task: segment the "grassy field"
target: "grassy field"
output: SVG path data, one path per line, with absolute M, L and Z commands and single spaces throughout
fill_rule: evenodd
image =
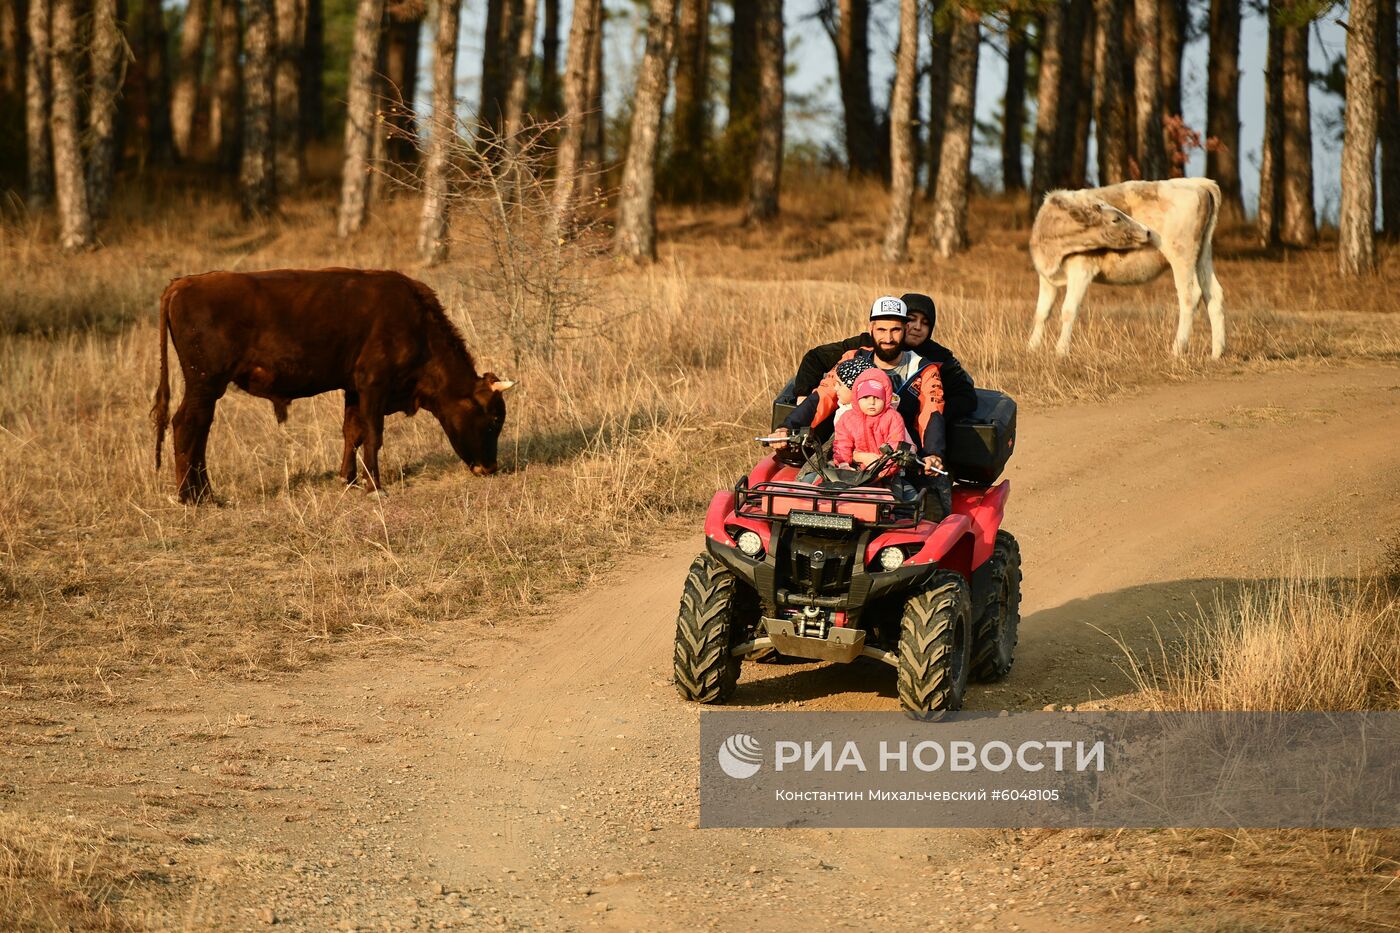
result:
M 172 476 L 155 474 L 148 412 L 156 371 L 155 301 L 170 277 L 197 271 L 343 264 L 413 271 L 414 201 L 384 204 L 365 235 L 343 243 L 331 237 L 331 210 L 321 201 L 293 202 L 271 226 L 245 225 L 221 198 L 193 191 L 157 194 L 163 206 L 125 205 L 100 252 L 61 259 L 44 224 L 10 223 L 0 237 L 0 348 L 0 689 L 10 694 L 119 699 L 125 681 L 170 667 L 231 673 L 298 668 L 344 642 L 364 648 L 446 631 L 458 636 L 528 616 L 541 598 L 584 582 L 644 535 L 693 522 L 714 487 L 727 484 L 756 454 L 747 437 L 766 426 L 768 402 L 807 346 L 860 330 L 865 305 L 880 292 L 924 289 L 940 303 L 939 339 L 954 348 L 979 383 L 1013 392 L 1025 404 L 1054 405 L 1212 373 L 1400 357 L 1400 320 L 1391 284 L 1400 278 L 1400 256 L 1387 253 L 1381 279 L 1352 284 L 1336 277 L 1330 250 L 1262 256 L 1227 232 L 1218 249 L 1229 317 L 1230 351 L 1222 363 L 1209 362 L 1202 320 L 1189 356 L 1177 361 L 1165 352 L 1174 323 L 1170 287 L 1093 291 L 1069 361 L 1022 350 L 1036 293 L 1018 211 L 997 201 L 978 204 L 970 254 L 938 264 L 920 242 L 909 265 L 893 269 L 877 260 L 878 194 L 812 179 L 789 196 L 783 222 L 768 230 L 740 229 L 734 210 L 664 213 L 662 260 L 651 269 L 624 269 L 599 255 L 581 266 L 587 303 L 561 332 L 555 358 L 511 354 L 521 340 L 497 326 L 501 310 L 480 248 L 418 274 L 437 289 L 482 365 L 520 381 L 509 400 L 501 475 L 483 482 L 466 474 L 431 417 L 391 418 L 384 451 L 389 498 L 373 502 L 332 479 L 340 444 L 338 397 L 298 401 L 285 428 L 276 427 L 270 405 L 232 391 L 221 404 L 209 452 L 214 484 L 228 507 L 189 509 L 169 503 Z

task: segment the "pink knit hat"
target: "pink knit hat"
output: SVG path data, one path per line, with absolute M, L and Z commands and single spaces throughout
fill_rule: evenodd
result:
M 892 393 L 892 385 L 889 378 L 885 372 L 875 366 L 861 373 L 853 387 L 853 398 L 857 401 L 865 397 L 874 396 L 879 397 L 888 407 Z

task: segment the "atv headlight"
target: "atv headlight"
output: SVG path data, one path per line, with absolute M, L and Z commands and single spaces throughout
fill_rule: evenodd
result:
M 746 555 L 751 558 L 756 558 L 763 552 L 761 537 L 753 530 L 744 530 L 737 537 L 738 548 Z
M 905 559 L 903 551 L 898 546 L 889 546 L 880 550 L 877 555 L 877 561 L 883 571 L 893 571 L 901 567 Z

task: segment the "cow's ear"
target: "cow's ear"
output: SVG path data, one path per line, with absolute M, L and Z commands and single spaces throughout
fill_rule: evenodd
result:
M 1086 227 L 1095 227 L 1101 223 L 1102 217 L 1096 205 L 1088 205 L 1070 202 L 1065 204 L 1065 208 L 1074 221 Z

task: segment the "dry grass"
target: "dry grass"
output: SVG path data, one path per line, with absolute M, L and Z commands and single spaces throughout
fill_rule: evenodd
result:
M 1295 565 L 1277 579 L 1246 587 L 1234 601 L 1217 596 L 1211 608 L 1170 643 L 1160 638 L 1156 657 L 1130 657 L 1130 667 L 1144 703 L 1151 709 L 1199 711 L 1327 711 L 1400 710 L 1400 592 L 1393 569 L 1356 578 L 1335 578 Z
M 100 832 L 74 824 L 62 831 L 50 824 L 0 813 L 0 920 L 8 930 L 124 930 L 132 928 L 114 909 L 122 893 L 133 881 L 133 872 L 115 859 L 120 850 Z
M 13 695 L 121 698 L 125 681 L 173 667 L 232 675 L 301 667 L 340 642 L 363 648 L 442 633 L 468 638 L 528 616 L 542 599 L 585 582 L 640 541 L 691 527 L 714 488 L 728 484 L 756 455 L 747 438 L 766 426 L 769 400 L 807 346 L 856 331 L 872 295 L 922 287 L 939 298 L 939 333 L 978 378 L 1035 405 L 1102 397 L 1158 382 L 1351 357 L 1400 358 L 1400 320 L 1383 286 L 1357 290 L 1336 282 L 1331 252 L 1221 262 L 1232 328 L 1230 358 L 1212 365 L 1200 331 L 1191 356 L 1174 361 L 1165 351 L 1172 329 L 1169 286 L 1093 293 L 1070 360 L 1022 352 L 1036 290 L 1024 248 L 1024 224 L 1008 204 L 979 204 L 971 254 L 937 265 L 920 240 L 912 264 L 893 270 L 876 259 L 882 197 L 874 191 L 819 179 L 789 186 L 785 219 L 766 230 L 741 229 L 736 210 L 681 211 L 663 215 L 663 262 L 639 271 L 598 261 L 581 331 L 602 336 L 566 340 L 554 361 L 511 357 L 480 254 L 417 273 L 437 289 L 483 365 L 520 381 L 509 401 L 502 474 L 484 482 L 466 474 L 430 417 L 390 419 L 384 459 L 389 498 L 377 503 L 336 483 L 340 401 L 330 396 L 295 403 L 288 426 L 277 428 L 267 404 L 232 391 L 220 405 L 209 461 L 224 508 L 189 509 L 170 504 L 171 475 L 155 475 L 147 416 L 156 368 L 155 300 L 170 276 L 218 268 L 345 265 L 414 269 L 415 200 L 383 204 L 363 237 L 336 241 L 329 199 L 297 201 L 271 226 L 245 225 L 219 192 L 127 193 L 101 252 L 68 258 L 54 256 L 45 224 L 22 222 L 0 227 L 0 345 L 0 691 Z M 1386 252 L 1383 282 L 1400 281 L 1400 254 Z
M 1335 578 L 1295 561 L 1279 578 L 1243 588 L 1233 600 L 1220 597 L 1172 639 L 1160 638 L 1154 657 L 1127 656 L 1138 690 L 1132 706 L 1150 709 L 1196 711 L 1400 710 L 1400 551 L 1393 547 L 1380 568 L 1356 577 Z M 1199 925 L 1194 918 L 1196 904 L 1247 908 L 1261 930 L 1295 926 L 1305 929 L 1391 928 L 1400 898 L 1400 830 L 1173 830 L 1165 835 L 1173 857 L 1148 872 L 1154 890 L 1178 897 L 1164 902 L 1183 918 L 1180 929 L 1256 929 L 1251 927 Z M 1129 832 L 1124 838 L 1138 841 L 1160 835 Z

